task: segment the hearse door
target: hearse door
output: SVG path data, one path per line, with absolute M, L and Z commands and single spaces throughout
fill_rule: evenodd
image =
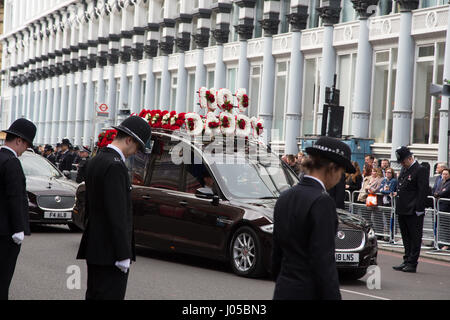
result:
M 156 137 L 154 146 L 152 151 L 151 164 L 144 186 L 135 191 L 135 198 L 140 203 L 139 207 L 139 211 L 135 211 L 135 230 L 137 243 L 151 247 L 169 249 L 173 244 L 173 220 L 183 216 L 184 208 L 178 204 L 177 195 L 180 191 L 181 183 L 182 166 L 174 164 L 171 158 L 170 151 L 175 143 L 168 138 Z

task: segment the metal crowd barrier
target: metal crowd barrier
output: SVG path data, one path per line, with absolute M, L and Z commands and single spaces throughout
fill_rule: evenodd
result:
M 389 246 L 402 247 L 401 239 L 402 239 L 398 221 L 398 217 L 395 213 L 396 199 L 389 196 L 390 200 L 390 206 L 382 205 L 384 194 L 377 194 L 378 198 L 378 206 L 372 207 L 368 207 L 365 202 L 358 202 L 356 196 L 362 193 L 361 191 L 355 191 L 352 193 L 346 191 L 349 201 L 345 201 L 345 206 L 348 211 L 352 213 L 360 216 L 367 220 L 371 225 L 383 246 Z M 450 251 L 442 250 L 443 246 L 450 246 L 450 212 L 440 210 L 443 203 L 447 203 L 449 207 L 444 209 L 450 211 L 450 199 L 437 199 L 429 195 L 428 199 L 432 200 L 432 207 L 426 208 L 425 212 L 422 241 L 430 243 L 421 248 L 432 250 L 427 253 L 434 254 L 450 255 Z

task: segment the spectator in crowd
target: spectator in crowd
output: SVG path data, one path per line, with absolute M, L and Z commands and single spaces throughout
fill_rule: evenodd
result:
M 384 178 L 385 176 L 386 178 L 386 169 L 390 168 L 390 161 L 387 159 L 382 159 L 381 162 L 380 166 L 382 170 Z
M 439 198 L 450 198 L 450 172 L 448 168 L 444 168 L 441 173 L 442 178 L 442 182 L 439 187 L 439 189 L 435 191 L 434 196 L 438 202 L 440 212 L 450 212 L 450 202 L 445 200 L 440 201 Z M 444 229 L 448 230 L 450 223 L 448 216 L 444 215 L 439 215 L 439 223 L 447 228 Z M 440 241 L 450 242 L 450 238 L 444 232 L 439 234 Z M 448 246 L 444 246 L 440 249 L 447 250 L 450 248 Z
M 370 176 L 370 174 L 374 165 L 374 163 L 375 159 L 373 155 L 370 154 L 365 156 L 365 161 L 364 168 L 362 168 L 367 170 L 363 170 L 363 176 L 366 177 Z
M 385 177 L 382 181 L 378 192 L 382 194 L 383 194 L 382 203 L 385 206 L 390 206 L 391 204 L 391 196 L 397 189 L 397 182 L 395 170 L 391 168 L 387 168 L 385 171 L 386 176 Z
M 434 194 L 440 187 L 443 179 L 442 178 L 442 174 L 443 170 L 447 168 L 446 164 L 441 162 L 442 163 L 437 163 L 435 173 L 435 175 L 437 175 L 434 185 L 432 189 L 432 194 Z
M 63 139 L 61 144 L 62 146 L 62 152 L 60 158 L 59 169 L 62 171 L 71 171 L 72 169 L 72 165 L 74 160 L 74 156 L 72 152 L 69 150 L 73 147 L 72 146 L 69 140 L 70 139 Z
M 383 177 L 382 172 L 380 168 L 375 168 L 371 170 L 371 174 L 370 177 L 366 177 L 369 179 L 363 181 L 363 187 L 362 187 L 360 195 L 358 197 L 358 201 L 364 203 L 366 200 L 368 195 L 372 193 L 373 194 L 374 194 L 379 190 L 382 180 Z
M 298 168 L 296 158 L 295 156 L 290 154 L 286 156 L 287 160 L 287 162 L 286 162 L 294 172 L 298 175 L 300 173 L 299 170 L 299 166 Z
M 53 152 L 54 152 L 53 148 L 52 146 L 47 144 L 44 149 L 44 155 L 42 155 L 53 164 L 56 165 L 56 157 Z
M 352 195 L 354 191 L 358 191 L 361 189 L 363 180 L 362 174 L 358 162 L 354 161 L 352 161 L 352 163 L 355 168 L 356 172 L 353 174 L 346 174 L 345 187 L 345 189 L 349 191 Z
M 300 178 L 302 178 L 304 174 L 304 169 L 302 165 L 302 162 L 305 158 L 306 157 L 304 153 L 303 152 L 299 152 L 297 155 L 296 160 L 296 164 L 299 172 L 298 174 Z

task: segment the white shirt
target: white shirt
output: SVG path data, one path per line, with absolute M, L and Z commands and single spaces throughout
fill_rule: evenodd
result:
M 324 190 L 325 191 L 327 191 L 323 182 L 319 179 L 315 177 L 307 175 L 305 175 L 303 176 L 314 180 L 315 180 L 320 183 Z
M 107 147 L 112 149 L 118 152 L 122 159 L 125 164 L 126 160 L 126 159 L 124 155 L 121 150 L 117 147 L 111 144 L 107 146 Z
M 0 149 L 6 149 L 10 151 L 14 154 L 16 158 L 18 157 L 17 153 L 12 149 L 11 148 L 6 146 L 2 146 L 1 148 L 0 146 Z

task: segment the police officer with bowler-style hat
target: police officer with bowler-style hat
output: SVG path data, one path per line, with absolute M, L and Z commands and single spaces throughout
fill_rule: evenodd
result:
M 77 183 L 81 183 L 85 181 L 87 172 L 87 167 L 89 160 L 89 156 L 91 152 L 90 148 L 86 146 L 81 146 L 80 149 L 80 161 L 78 164 L 78 170 L 76 180 Z
M 402 146 L 396 150 L 397 161 L 403 166 L 398 178 L 397 192 L 395 194 L 395 206 L 405 251 L 402 264 L 393 267 L 394 270 L 415 273 L 418 263 L 421 248 L 426 199 L 427 199 L 427 192 L 429 185 L 429 179 L 427 169 L 419 164 L 415 159 L 409 148 Z
M 131 260 L 135 261 L 135 248 L 131 196 L 132 187 L 127 168 L 125 164 L 126 158 L 133 155 L 139 150 L 145 150 L 145 144 L 151 136 L 151 128 L 145 120 L 137 116 L 130 116 L 120 125 L 114 128 L 119 132 L 111 145 L 103 149 L 93 158 L 89 162 L 87 170 L 86 187 L 86 209 L 87 225 L 82 237 L 77 259 L 83 259 L 87 261 L 88 274 L 86 300 L 123 300 L 125 296 L 130 264 Z
M 273 275 L 276 279 L 274 299 L 279 300 L 341 300 L 338 275 L 335 259 L 335 241 L 338 225 L 338 220 L 335 202 L 326 191 L 334 187 L 341 179 L 344 172 L 354 173 L 355 169 L 351 162 L 351 150 L 344 142 L 328 137 L 322 137 L 311 147 L 305 149 L 309 156 L 302 161 L 302 166 L 305 170 L 305 175 L 299 184 L 281 194 L 274 209 L 274 218 L 272 268 Z
M 36 133 L 36 126 L 28 120 L 22 118 L 15 121 L 8 130 L 2 131 L 7 133 L 5 145 L 0 148 L 0 300 L 7 300 L 8 298 L 10 284 L 14 273 L 17 259 L 20 252 L 22 242 L 25 235 L 30 235 L 29 219 L 28 212 L 28 198 L 26 190 L 26 179 L 20 162 L 18 158 L 29 148 L 32 146 Z

